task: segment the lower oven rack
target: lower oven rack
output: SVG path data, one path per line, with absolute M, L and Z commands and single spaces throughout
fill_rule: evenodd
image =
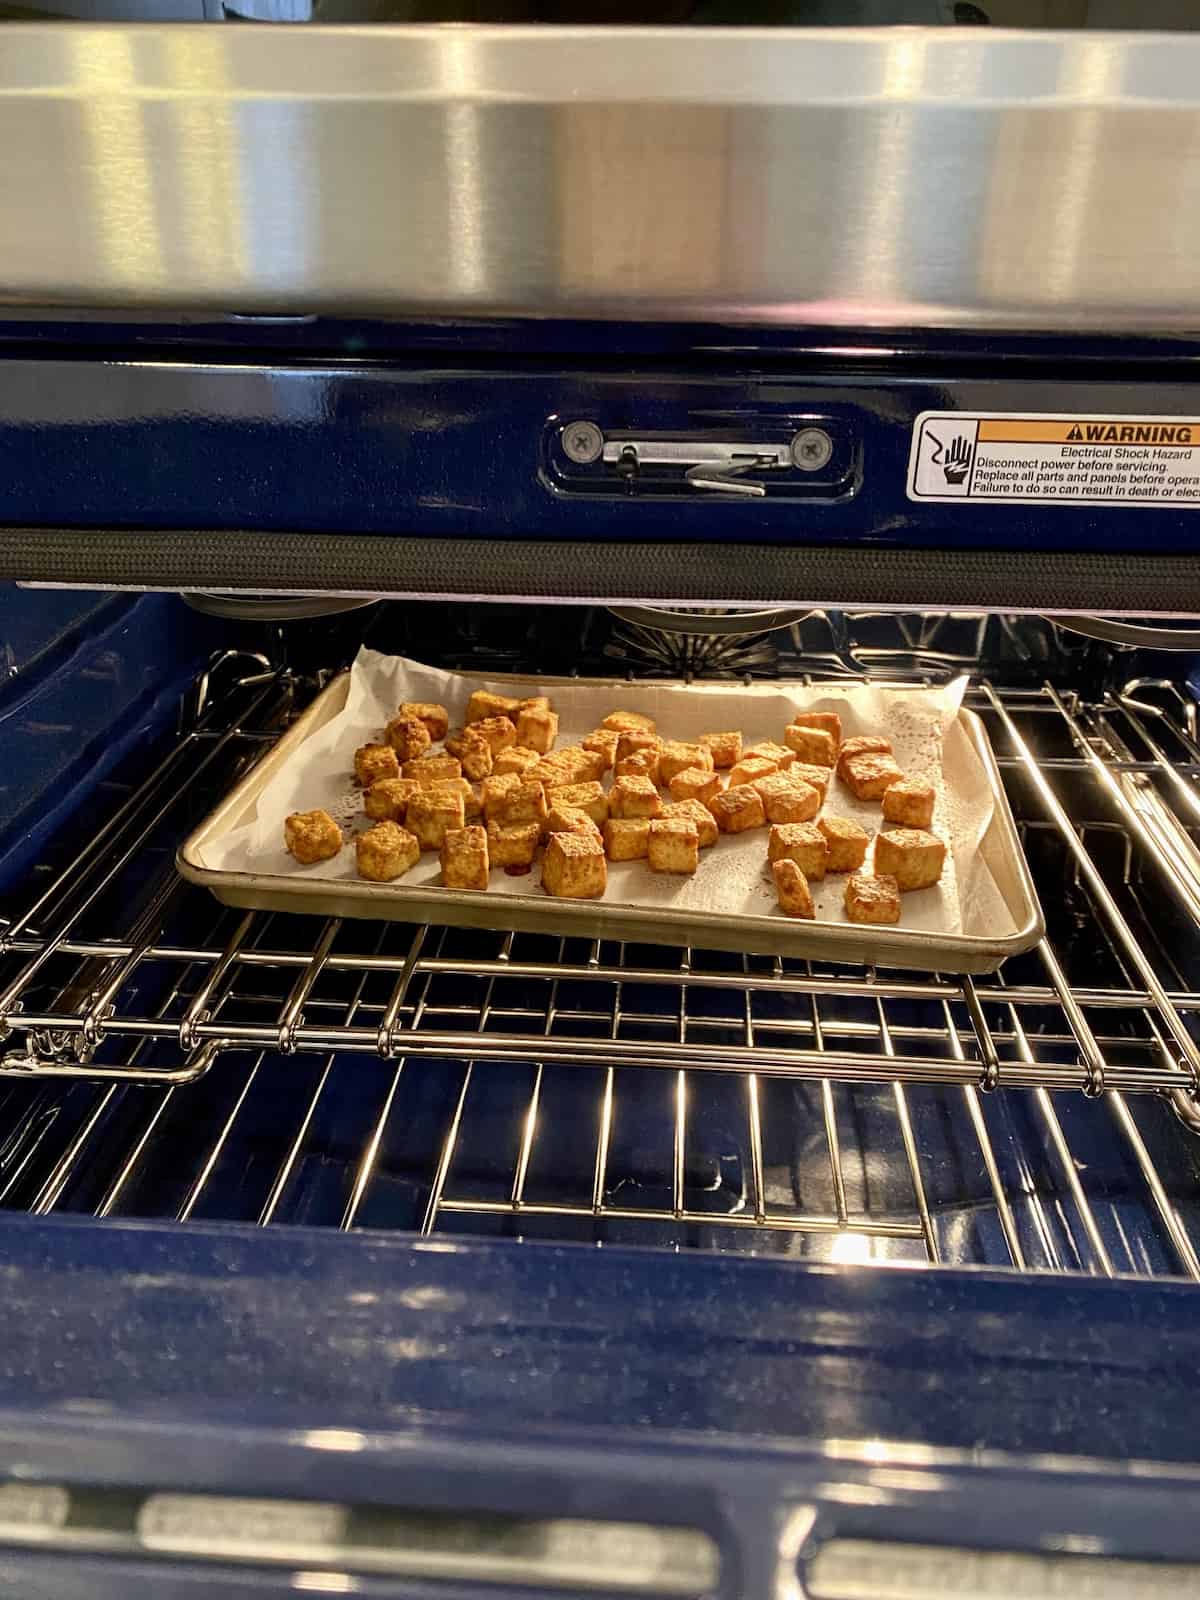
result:
M 1046 685 L 1016 689 L 978 679 L 968 701 L 986 720 L 1049 920 L 1041 946 L 986 981 L 557 938 L 230 913 L 174 874 L 175 841 L 275 737 L 310 687 L 243 657 L 203 684 L 184 734 L 79 852 L 50 867 L 32 900 L 8 920 L 2 945 L 0 1206 L 98 1213 L 511 1232 L 806 1253 L 1200 1277 L 1190 1161 L 1200 1057 L 1190 1031 L 1200 998 L 1184 934 L 1200 920 L 1200 872 L 1193 869 L 1200 755 L 1190 698 L 1168 682 L 1139 681 L 1090 703 Z

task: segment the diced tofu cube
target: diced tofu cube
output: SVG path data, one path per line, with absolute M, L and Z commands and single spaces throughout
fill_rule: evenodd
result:
M 548 810 L 543 787 L 540 783 L 518 779 L 516 786 L 506 791 L 501 799 L 498 810 L 495 814 L 497 819 L 506 826 L 534 821 L 544 828 Z
M 557 737 L 559 725 L 559 716 L 547 706 L 532 705 L 519 710 L 517 714 L 516 739 L 519 744 L 543 754 L 551 749 Z
M 754 783 L 758 779 L 768 776 L 778 770 L 776 763 L 764 757 L 744 755 L 730 771 L 727 786 L 734 788 Z
M 797 760 L 796 753 L 786 746 L 770 741 L 762 741 L 744 750 L 742 760 L 752 757 L 772 761 L 777 771 L 787 771 Z
M 440 850 L 447 830 L 462 829 L 465 822 L 463 795 L 445 789 L 427 788 L 419 791 L 410 798 L 406 816 L 407 827 L 416 838 L 421 848 Z
M 837 764 L 838 777 L 845 778 L 845 769 L 849 761 L 860 755 L 871 754 L 892 753 L 891 740 L 883 736 L 870 735 L 866 736 L 855 736 L 843 742 L 839 750 Z
M 396 753 L 390 745 L 374 743 L 359 747 L 354 754 L 354 771 L 357 782 L 364 788 L 382 779 L 394 779 L 402 776 Z
M 648 716 L 634 711 L 614 711 L 602 719 L 601 727 L 620 732 L 635 730 L 641 730 L 654 734 L 656 730 L 656 723 Z
M 822 804 L 824 803 L 832 776 L 831 769 L 797 761 L 788 769 L 788 775 L 795 781 L 802 781 L 817 789 L 820 795 Z
M 322 809 L 292 814 L 285 819 L 284 828 L 285 849 L 301 864 L 308 865 L 337 856 L 343 844 L 341 831 L 334 819 Z
M 561 805 L 549 800 L 549 810 L 546 823 L 546 831 L 551 834 L 558 832 L 579 832 L 600 834 L 596 823 L 586 811 L 567 805 Z
M 736 833 L 765 825 L 765 813 L 761 798 L 753 787 L 747 784 L 728 788 L 715 795 L 708 805 L 721 832 Z
M 683 816 L 688 818 L 696 824 L 699 836 L 699 845 L 701 849 L 714 845 L 718 838 L 718 830 L 715 818 L 706 804 L 694 799 L 671 802 L 664 806 L 661 815 L 665 817 Z
M 388 721 L 385 730 L 385 741 L 394 749 L 401 763 L 418 758 L 430 747 L 431 739 L 425 724 L 417 718 L 400 715 Z
M 600 756 L 604 763 L 604 770 L 610 770 L 615 763 L 615 754 L 620 735 L 617 730 L 599 728 L 585 736 L 581 742 L 582 748 Z
M 541 830 L 538 823 L 533 822 L 505 827 L 494 821 L 486 824 L 490 864 L 498 868 L 527 868 L 532 865 L 540 837 Z
M 424 786 L 462 777 L 462 766 L 457 758 L 448 754 L 440 754 L 427 756 L 404 764 L 404 776 L 411 779 Z
M 773 862 L 771 869 L 776 889 L 779 907 L 787 915 L 813 920 L 815 913 L 809 883 L 802 869 L 792 859 L 784 857 Z
M 614 777 L 634 776 L 648 778 L 657 788 L 660 778 L 660 757 L 657 749 L 646 749 L 616 760 L 614 768 Z
M 790 771 L 772 773 L 752 784 L 762 800 L 767 821 L 771 823 L 798 823 L 808 821 L 815 817 L 821 806 L 821 796 L 817 789 L 801 780 L 794 780 Z
M 669 787 L 672 799 L 676 801 L 694 799 L 705 804 L 721 789 L 721 781 L 715 771 L 692 767 L 678 772 L 669 780 Z
M 518 699 L 496 694 L 483 690 L 478 690 L 471 694 L 464 719 L 465 724 L 471 724 L 493 717 L 511 718 L 516 712 L 520 703 Z
M 657 817 L 662 810 L 662 802 L 655 785 L 649 778 L 635 775 L 618 776 L 614 781 L 609 797 L 610 815 L 621 818 L 638 817 Z
M 607 884 L 607 866 L 603 846 L 598 836 L 579 833 L 558 832 L 550 837 L 543 861 L 541 883 L 546 892 L 557 897 L 582 898 L 598 898 L 604 894 Z
M 661 818 L 650 820 L 649 827 L 647 860 L 651 871 L 662 873 L 691 874 L 697 870 L 699 859 L 699 836 L 697 827 L 688 817 Z
M 437 791 L 460 795 L 463 801 L 465 821 L 470 822 L 480 817 L 482 813 L 480 796 L 465 778 L 446 778 L 424 787 L 430 792 Z
M 807 821 L 772 826 L 768 840 L 768 861 L 772 863 L 782 859 L 789 859 L 795 862 L 809 881 L 823 881 L 827 870 L 828 848 L 825 837 L 817 826 Z
M 657 754 L 660 750 L 662 742 L 656 734 L 642 729 L 636 729 L 618 733 L 614 761 L 619 762 L 632 755 L 647 751 Z
M 866 924 L 894 924 L 900 921 L 901 905 L 899 889 L 895 878 L 889 875 L 873 876 L 856 871 L 847 879 L 844 901 L 847 917 L 852 922 Z
M 942 873 L 946 851 L 945 842 L 931 833 L 916 829 L 894 829 L 882 832 L 876 838 L 874 863 L 877 872 L 894 876 L 901 892 L 923 889 L 936 884 Z
M 698 742 L 706 746 L 712 753 L 714 767 L 719 770 L 725 770 L 733 767 L 740 758 L 742 751 L 742 733 L 737 730 L 701 734 Z
M 609 816 L 609 803 L 608 798 L 598 780 L 551 788 L 547 793 L 547 799 L 550 804 L 583 810 L 599 827 Z
M 447 709 L 440 704 L 419 702 L 403 702 L 399 708 L 399 716 L 417 718 L 425 725 L 432 741 L 444 740 L 448 731 L 449 721 Z
M 475 782 L 491 775 L 494 769 L 492 748 L 485 736 L 478 731 L 482 724 L 472 724 L 459 734 L 446 739 L 446 751 L 460 761 L 464 775 Z
M 506 716 L 495 716 L 481 719 L 469 725 L 475 736 L 486 740 L 491 749 L 493 758 L 502 751 L 518 743 L 516 728 L 513 722 Z
M 441 849 L 440 858 L 443 883 L 446 887 L 467 890 L 487 890 L 489 882 L 489 857 L 487 835 L 483 826 L 468 826 L 461 829 L 447 831 Z
M 910 828 L 927 829 L 932 822 L 935 798 L 933 786 L 915 778 L 901 777 L 885 791 L 882 798 L 882 819 Z
M 852 757 L 847 763 L 843 780 L 859 801 L 881 799 L 886 790 L 902 775 L 892 755 L 885 753 L 869 753 Z
M 521 712 L 536 709 L 546 710 L 550 709 L 550 701 L 548 696 L 540 695 L 522 698 L 518 703 L 516 713 L 519 717 Z
M 539 764 L 539 756 L 537 752 L 524 746 L 516 745 L 507 748 L 493 755 L 493 773 L 497 775 L 527 773 Z
M 784 738 L 787 745 L 795 754 L 796 759 L 804 763 L 832 768 L 837 758 L 838 746 L 832 735 L 823 729 L 792 724 L 785 729 Z
M 606 852 L 609 859 L 615 862 L 639 859 L 647 857 L 650 822 L 649 818 L 611 818 L 604 824 L 603 835 Z
M 493 776 L 484 780 L 481 787 L 484 816 L 489 820 L 497 816 L 505 799 L 522 782 L 520 774 L 514 772 Z
M 403 821 L 409 798 L 420 787 L 413 780 L 399 778 L 377 780 L 364 793 L 364 810 L 367 816 L 375 820 Z
M 420 858 L 420 844 L 411 832 L 392 821 L 382 821 L 358 835 L 355 842 L 357 871 L 359 876 L 375 882 L 390 882 L 412 868 Z
M 659 762 L 660 782 L 668 786 L 671 779 L 680 772 L 691 768 L 710 769 L 714 766 L 712 753 L 707 747 L 697 742 L 667 741 L 662 744 Z
M 827 866 L 828 871 L 837 873 L 855 871 L 862 867 L 870 838 L 868 832 L 852 819 L 824 814 L 817 822 L 817 826 L 826 840 L 829 852 Z
M 840 746 L 842 739 L 842 729 L 840 715 L 834 712 L 795 712 L 791 719 L 791 725 L 822 730 L 830 734 L 836 746 Z

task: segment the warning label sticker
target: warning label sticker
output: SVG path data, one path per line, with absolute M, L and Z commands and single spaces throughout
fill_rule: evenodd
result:
M 1200 506 L 1200 418 L 1091 415 L 924 412 L 914 424 L 906 490 L 912 500 Z

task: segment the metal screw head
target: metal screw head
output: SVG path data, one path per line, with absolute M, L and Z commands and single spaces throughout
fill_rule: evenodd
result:
M 827 432 L 819 428 L 811 427 L 802 430 L 793 437 L 791 444 L 792 461 L 801 471 L 815 472 L 827 465 L 833 455 L 833 443 Z
M 567 423 L 562 430 L 562 448 L 568 459 L 574 463 L 584 465 L 594 463 L 602 456 L 604 437 L 599 427 L 591 421 L 581 420 Z

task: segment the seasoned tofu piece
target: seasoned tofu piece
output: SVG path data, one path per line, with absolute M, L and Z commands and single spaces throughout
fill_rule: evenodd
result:
M 671 779 L 680 772 L 692 768 L 710 771 L 713 767 L 712 753 L 707 747 L 697 742 L 665 741 L 661 747 L 659 763 L 660 782 L 668 786 Z
M 550 800 L 546 826 L 547 833 L 564 832 L 579 832 L 601 834 L 597 824 L 587 812 L 576 807 L 557 804 Z
M 354 771 L 357 782 L 364 788 L 382 779 L 395 779 L 401 776 L 400 765 L 395 752 L 389 744 L 372 743 L 358 748 L 354 756 Z
M 696 872 L 699 862 L 699 834 L 695 823 L 685 817 L 661 818 L 649 822 L 647 861 L 653 872 L 690 875 Z
M 445 782 L 451 779 L 458 779 L 462 777 L 462 764 L 456 757 L 446 754 L 434 754 L 404 764 L 404 776 L 415 781 L 422 786 Z
M 499 775 L 510 774 L 526 774 L 538 766 L 540 758 L 538 752 L 520 745 L 507 747 L 507 748 L 493 755 L 492 768 L 493 774 Z
M 784 738 L 787 745 L 794 753 L 795 758 L 804 763 L 832 768 L 837 760 L 838 746 L 832 735 L 823 729 L 792 724 L 785 729 Z
M 611 818 L 603 826 L 603 837 L 608 858 L 615 862 L 646 858 L 651 818 Z
M 387 724 L 385 730 L 385 740 L 395 751 L 400 761 L 405 762 L 418 758 L 429 748 L 432 742 L 426 725 L 417 718 L 402 715 L 392 718 Z
M 832 815 L 824 815 L 817 821 L 817 826 L 826 840 L 829 852 L 827 866 L 828 871 L 837 873 L 855 871 L 863 865 L 870 838 L 869 833 L 854 820 Z
M 614 777 L 638 776 L 648 778 L 656 788 L 660 780 L 660 757 L 658 749 L 645 749 L 616 760 L 614 768 Z
M 493 717 L 503 717 L 509 719 L 518 711 L 520 700 L 482 690 L 476 690 L 470 697 L 464 719 L 465 724 L 472 724 Z
M 730 771 L 727 785 L 732 788 L 750 784 L 761 778 L 768 776 L 778 770 L 776 763 L 764 757 L 744 755 Z
M 839 750 L 837 762 L 837 773 L 840 778 L 845 778 L 845 769 L 850 760 L 865 754 L 892 753 L 892 743 L 886 736 L 867 736 L 855 736 L 844 741 Z
M 823 805 L 833 773 L 829 768 L 803 763 L 796 761 L 788 770 L 788 776 L 794 780 L 802 781 L 817 789 Z
M 515 725 L 507 716 L 494 716 L 477 720 L 469 725 L 470 729 L 476 737 L 485 739 L 491 749 L 493 758 L 500 752 L 518 743 Z
M 876 838 L 874 863 L 877 872 L 893 875 L 901 892 L 926 888 L 936 884 L 942 873 L 946 851 L 945 841 L 923 830 L 905 828 L 882 831 Z
M 670 780 L 668 785 L 673 801 L 693 799 L 705 804 L 722 788 L 721 781 L 715 771 L 692 767 L 685 769 L 675 774 Z
M 482 724 L 472 724 L 459 734 L 447 738 L 445 742 L 446 751 L 460 761 L 464 775 L 475 782 L 491 775 L 494 769 L 493 755 L 490 742 L 478 731 Z
M 512 793 L 522 782 L 521 774 L 511 772 L 500 775 L 495 775 L 484 780 L 481 787 L 484 816 L 489 820 L 497 817 L 506 797 Z
M 715 818 L 706 804 L 694 799 L 673 802 L 665 805 L 660 815 L 664 817 L 684 816 L 691 819 L 697 826 L 699 837 L 699 845 L 701 849 L 714 845 L 718 838 L 718 830 Z
M 700 735 L 698 742 L 707 747 L 712 753 L 714 768 L 721 770 L 732 768 L 740 758 L 742 751 L 742 734 L 738 729 L 704 734 Z
M 790 771 L 780 771 L 755 781 L 753 785 L 762 800 L 767 821 L 771 823 L 805 823 L 815 817 L 821 806 L 821 795 L 815 787 L 801 780 L 794 780 Z
M 447 830 L 441 847 L 440 858 L 443 885 L 450 888 L 469 890 L 487 890 L 489 882 L 489 856 L 487 835 L 485 827 L 474 825 L 455 830 Z
M 603 846 L 598 835 L 560 832 L 550 836 L 543 860 L 541 883 L 546 892 L 557 897 L 582 898 L 596 898 L 603 895 L 607 886 L 607 865 Z
M 856 871 L 847 880 L 844 899 L 846 914 L 850 921 L 863 924 L 894 924 L 900 921 L 901 905 L 899 889 L 895 877 L 886 874 L 873 876 Z
M 358 835 L 355 841 L 356 869 L 359 876 L 375 882 L 390 882 L 412 868 L 419 861 L 420 845 L 413 833 L 393 821 L 381 821 Z
M 343 840 L 340 828 L 331 816 L 321 808 L 306 812 L 290 814 L 284 821 L 284 847 L 299 863 L 307 865 L 334 858 L 341 849 Z
M 762 741 L 744 750 L 742 759 L 753 758 L 765 759 L 773 762 L 777 771 L 787 771 L 797 760 L 796 753 L 786 746 L 770 741 Z
M 440 704 L 419 702 L 403 702 L 398 709 L 401 717 L 415 718 L 424 724 L 432 741 L 445 739 L 448 730 L 449 720 L 447 709 Z
M 809 881 L 824 880 L 828 861 L 828 847 L 825 837 L 818 827 L 809 821 L 772 825 L 768 839 L 768 862 L 773 863 L 782 859 L 789 859 L 795 862 Z
M 822 730 L 830 734 L 836 746 L 840 746 L 842 739 L 841 720 L 839 714 L 832 712 L 798 712 L 793 714 L 791 721 L 792 726 Z
M 609 800 L 598 780 L 582 783 L 553 787 L 547 791 L 547 799 L 550 804 L 583 810 L 598 827 L 609 817 Z
M 466 822 L 471 822 L 482 816 L 482 807 L 480 795 L 465 778 L 447 778 L 423 787 L 430 792 L 437 791 L 461 795 L 464 807 L 464 815 Z
M 627 711 L 615 711 L 602 718 L 601 728 L 620 732 L 640 730 L 653 734 L 657 731 L 655 721 L 648 716 L 637 712 Z
M 516 714 L 519 716 L 522 712 L 530 710 L 547 710 L 551 708 L 549 697 L 544 695 L 524 697 L 518 702 Z
M 532 865 L 542 830 L 536 821 L 506 827 L 493 820 L 487 824 L 489 859 L 492 866 L 499 868 L 526 868 Z
M 461 794 L 445 789 L 429 788 L 420 790 L 410 798 L 406 816 L 407 829 L 416 837 L 421 849 L 440 850 L 447 831 L 464 828 L 465 819 L 464 801 Z
M 649 778 L 635 775 L 617 776 L 609 795 L 610 815 L 621 818 L 638 817 L 656 817 L 661 813 L 662 803 L 656 787 Z
M 367 816 L 375 820 L 403 821 L 409 799 L 419 787 L 414 781 L 402 778 L 377 780 L 364 792 L 364 810 Z
M 792 859 L 785 857 L 773 862 L 771 868 L 780 909 L 789 916 L 812 919 L 816 916 L 808 881 L 801 867 Z
M 765 813 L 761 797 L 750 784 L 727 788 L 715 795 L 708 805 L 721 832 L 736 833 L 765 825 Z
M 910 828 L 928 829 L 932 821 L 936 793 L 931 785 L 915 778 L 901 777 L 885 791 L 882 798 L 882 813 L 884 820 Z
M 584 737 L 581 742 L 581 747 L 591 753 L 598 755 L 604 762 L 604 771 L 610 770 L 614 765 L 620 733 L 616 730 L 598 728 Z
M 632 755 L 647 751 L 657 754 L 661 749 L 662 743 L 657 734 L 641 729 L 618 732 L 614 761 L 619 762 Z
M 518 711 L 516 722 L 516 739 L 519 744 L 543 754 L 550 751 L 558 735 L 559 716 L 546 705 L 533 703 L 522 706 Z
M 579 746 L 565 746 L 541 758 L 536 767 L 530 769 L 529 776 L 549 787 L 573 783 L 598 780 L 605 769 L 603 756 L 596 752 L 586 750 Z
M 497 820 L 506 826 L 534 821 L 544 828 L 548 810 L 543 786 L 537 782 L 518 779 L 517 784 L 503 795 L 495 815 Z
M 886 791 L 902 774 L 893 757 L 887 753 L 868 753 L 852 757 L 846 764 L 843 780 L 858 800 L 880 800 Z

